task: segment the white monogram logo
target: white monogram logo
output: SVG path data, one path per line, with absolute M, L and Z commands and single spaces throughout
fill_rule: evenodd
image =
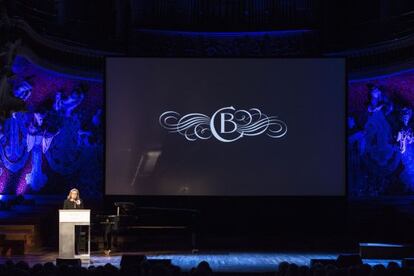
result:
M 252 108 L 248 110 L 237 110 L 232 106 L 220 108 L 210 117 L 200 113 L 192 113 L 182 116 L 178 113 L 174 111 L 167 111 L 161 114 L 159 118 L 160 125 L 172 133 L 178 133 L 182 135 L 189 141 L 194 141 L 198 139 L 205 140 L 209 139 L 213 137 L 222 142 L 233 142 L 245 136 L 256 136 L 264 133 L 271 138 L 281 138 L 287 134 L 287 127 L 286 123 L 275 116 L 268 116 L 264 114 L 257 108 Z

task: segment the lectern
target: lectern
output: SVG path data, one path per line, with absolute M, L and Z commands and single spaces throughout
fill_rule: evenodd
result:
M 65 209 L 63 210 L 59 210 L 59 258 L 64 259 L 80 258 L 81 259 L 90 259 L 90 209 Z M 75 226 L 84 225 L 88 226 L 88 232 L 87 253 L 83 254 L 75 255 Z

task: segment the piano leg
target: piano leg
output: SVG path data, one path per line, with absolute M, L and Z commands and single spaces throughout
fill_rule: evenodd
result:
M 196 232 L 194 231 L 192 231 L 192 253 L 197 253 L 198 251 L 198 249 L 196 247 Z

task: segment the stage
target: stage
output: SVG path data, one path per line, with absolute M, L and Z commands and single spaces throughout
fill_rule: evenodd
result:
M 93 252 L 90 262 L 83 262 L 83 266 L 87 267 L 91 265 L 95 266 L 104 265 L 109 263 L 119 268 L 122 254 L 145 254 L 148 259 L 171 259 L 172 264 L 180 267 L 184 271 L 188 271 L 202 261 L 207 261 L 215 272 L 273 272 L 277 270 L 278 266 L 281 262 L 285 262 L 294 263 L 298 265 L 310 265 L 311 259 L 335 259 L 342 253 L 318 253 L 296 252 L 202 252 L 197 253 L 181 252 L 157 252 L 115 253 L 110 256 L 106 256 L 97 252 Z M 57 256 L 57 252 L 51 252 L 43 251 L 41 252 L 36 252 L 22 256 L 8 257 L 0 257 L 0 264 L 11 259 L 13 262 L 24 261 L 31 265 L 38 263 L 55 262 Z M 393 261 L 401 265 L 401 260 L 392 260 L 364 259 L 363 262 L 371 265 L 382 264 L 386 266 L 389 262 Z

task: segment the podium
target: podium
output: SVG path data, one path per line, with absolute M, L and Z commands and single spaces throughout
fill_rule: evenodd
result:
M 90 209 L 65 209 L 63 210 L 59 210 L 59 258 L 64 259 L 71 259 L 75 258 L 86 259 L 90 259 Z M 75 226 L 81 226 L 79 225 L 88 226 L 87 253 L 83 254 L 75 255 Z

